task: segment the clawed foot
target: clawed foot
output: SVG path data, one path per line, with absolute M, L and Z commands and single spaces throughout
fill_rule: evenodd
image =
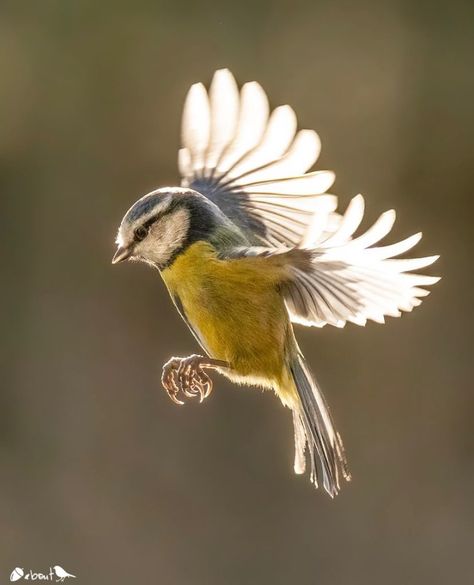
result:
M 189 398 L 199 397 L 199 402 L 201 402 L 210 395 L 213 387 L 212 380 L 204 369 L 214 369 L 217 367 L 228 367 L 227 362 L 197 355 L 192 355 L 185 358 L 172 357 L 163 367 L 162 376 L 161 380 L 164 387 L 172 401 L 179 405 L 183 405 L 185 403 L 177 397 L 180 392 Z

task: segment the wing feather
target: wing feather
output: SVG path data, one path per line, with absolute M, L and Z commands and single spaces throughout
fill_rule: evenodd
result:
M 210 133 L 210 106 L 207 91 L 202 83 L 197 83 L 191 86 L 186 99 L 183 112 L 182 129 L 182 144 L 189 152 L 193 173 L 200 173 L 204 167 L 206 150 L 208 146 Z
M 205 165 L 207 172 L 213 172 L 225 149 L 233 141 L 236 131 L 238 122 L 239 114 L 240 101 L 238 88 L 235 80 L 231 73 L 225 68 L 216 72 L 211 85 L 209 94 L 210 102 L 210 129 L 209 142 L 207 148 Z
M 312 130 L 297 130 L 297 117 L 289 105 L 278 106 L 269 114 L 268 96 L 257 82 L 244 83 L 240 93 L 231 72 L 225 69 L 216 72 L 210 85 L 209 94 L 201 83 L 194 84 L 189 91 L 184 106 L 182 125 L 182 146 L 178 155 L 178 163 L 183 185 L 195 189 L 212 201 L 255 242 L 295 245 L 302 240 L 314 215 L 321 212 L 318 196 L 323 195 L 334 182 L 334 173 L 329 171 L 307 172 L 319 157 L 321 145 L 318 135 Z M 269 197 L 276 203 L 295 210 L 300 215 L 290 231 L 285 228 L 285 219 L 278 210 L 265 204 Z M 338 226 L 336 214 L 332 213 L 332 221 L 324 223 L 330 234 Z M 293 197 L 305 195 L 306 199 L 295 202 Z
M 234 179 L 242 177 L 256 169 L 269 164 L 278 159 L 287 151 L 293 140 L 297 126 L 296 116 L 291 106 L 278 106 L 271 114 L 262 139 L 259 144 L 226 172 L 227 176 Z
M 320 141 L 316 132 L 309 130 L 300 130 L 297 134 L 285 153 L 275 160 L 272 155 L 270 162 L 255 170 L 251 170 L 242 174 L 238 177 L 234 179 L 233 183 L 237 185 L 243 184 L 248 187 L 263 182 L 273 182 L 276 178 L 283 179 L 289 177 L 294 177 L 303 174 L 314 165 L 319 155 L 320 149 Z
M 299 176 L 291 177 L 282 177 L 277 180 L 267 180 L 250 183 L 246 186 L 251 189 L 253 194 L 262 194 L 285 195 L 291 196 L 300 195 L 319 195 L 324 193 L 333 185 L 335 178 L 335 174 L 331 171 L 317 171 Z M 257 197 L 252 200 L 258 201 Z
M 256 82 L 249 82 L 243 85 L 240 96 L 240 107 L 238 123 L 234 139 L 223 154 L 217 165 L 217 175 L 223 175 L 230 169 L 246 154 L 255 148 L 261 141 L 266 128 L 269 114 L 269 106 L 267 97 L 261 86 Z
M 293 265 L 292 276 L 285 285 L 285 299 L 292 320 L 306 325 L 342 327 L 347 321 L 364 326 L 369 319 L 383 324 L 385 316 L 399 316 L 402 311 L 411 311 L 429 293 L 424 287 L 434 284 L 439 278 L 414 273 L 434 263 L 438 256 L 408 259 L 396 257 L 412 249 L 421 240 L 421 232 L 394 244 L 380 245 L 381 241 L 390 233 L 396 218 L 394 210 L 385 211 L 363 234 L 356 235 L 364 215 L 364 200 L 361 194 L 354 197 L 342 216 L 338 214 L 336 197 L 327 193 L 334 183 L 335 175 L 330 171 L 309 171 L 319 157 L 321 145 L 318 135 L 312 130 L 297 130 L 297 119 L 294 110 L 287 105 L 277 107 L 270 113 L 267 95 L 257 82 L 245 83 L 239 93 L 235 79 L 227 69 L 215 73 L 208 93 L 200 82 L 190 88 L 184 106 L 182 128 L 182 147 L 179 152 L 178 162 L 183 184 L 197 190 L 220 208 L 225 215 L 239 227 L 256 246 L 264 246 L 264 255 L 283 253 L 294 248 L 311 249 L 312 261 L 304 268 Z
M 357 196 L 350 204 L 338 230 L 315 247 L 311 267 L 306 275 L 301 275 L 301 269 L 295 272 L 295 280 L 289 288 L 303 286 L 306 290 L 309 282 L 315 300 L 320 302 L 323 296 L 326 306 L 332 311 L 329 319 L 327 315 L 321 320 L 321 311 L 305 311 L 304 307 L 295 309 L 294 294 L 288 307 L 294 321 L 321 326 L 328 324 L 342 326 L 348 321 L 363 325 L 369 320 L 382 323 L 385 316 L 399 317 L 402 311 L 410 311 L 421 303 L 421 299 L 427 295 L 428 291 L 418 287 L 433 284 L 440 279 L 433 277 L 414 274 L 410 272 L 430 265 L 437 260 L 438 256 L 407 259 L 393 259 L 391 255 L 397 255 L 413 247 L 421 238 L 421 234 L 416 234 L 398 243 L 380 247 L 372 247 L 390 232 L 395 219 L 395 213 L 391 211 L 384 213 L 363 235 L 351 240 L 355 227 L 360 223 L 363 204 L 362 196 Z
M 404 259 L 394 259 L 390 254 L 397 255 L 413 247 L 422 238 L 420 233 L 388 246 L 374 246 L 390 231 L 396 215 L 391 211 L 385 213 L 362 235 L 352 239 L 355 227 L 360 223 L 364 202 L 358 195 L 350 204 L 336 232 L 311 248 L 249 248 L 239 253 L 246 255 L 263 255 L 269 257 L 279 256 L 287 261 L 289 277 L 284 280 L 282 290 L 292 322 L 321 327 L 327 324 L 342 328 L 347 321 L 364 326 L 369 319 L 381 324 L 387 316 L 398 317 L 404 312 L 408 312 L 421 303 L 421 299 L 430 293 L 421 286 L 434 284 L 440 278 L 416 274 L 411 271 L 427 267 L 437 260 L 438 256 Z M 286 226 L 277 226 L 281 236 L 290 239 L 295 235 L 288 221 Z M 304 251 L 307 256 L 299 256 L 294 250 Z M 324 233 L 324 226 L 319 232 Z M 323 218 L 329 216 L 320 214 Z

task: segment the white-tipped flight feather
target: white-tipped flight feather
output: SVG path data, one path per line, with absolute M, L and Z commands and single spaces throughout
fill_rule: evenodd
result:
M 240 101 L 238 88 L 235 79 L 227 69 L 216 71 L 209 91 L 210 105 L 210 131 L 205 164 L 207 170 L 211 170 L 215 168 L 224 150 L 234 138 L 237 127 L 239 113 Z
M 240 109 L 238 123 L 235 135 L 217 165 L 217 174 L 221 175 L 234 166 L 236 162 L 240 160 L 244 154 L 250 151 L 258 145 L 262 138 L 267 124 L 269 113 L 269 107 L 268 100 L 265 93 L 261 87 L 257 82 L 247 82 L 242 88 L 240 98 Z
M 421 232 L 392 245 L 378 247 L 374 246 L 391 231 L 395 218 L 394 210 L 386 212 L 361 236 L 352 239 L 353 232 L 361 222 L 364 205 L 361 195 L 352 200 L 345 213 L 338 229 L 328 237 L 323 235 L 325 231 L 324 226 L 318 225 L 316 236 L 312 235 L 303 242 L 303 247 L 309 247 L 315 251 L 310 271 L 304 272 L 300 269 L 295 269 L 295 282 L 288 290 L 287 305 L 293 320 L 306 325 L 322 326 L 329 323 L 340 328 L 348 321 L 364 326 L 367 320 L 384 323 L 384 316 L 399 317 L 402 311 L 410 311 L 421 303 L 421 299 L 429 292 L 419 287 L 436 283 L 440 279 L 406 272 L 427 267 L 437 260 L 438 256 L 408 259 L 392 259 L 396 256 L 412 248 L 421 238 Z
M 186 99 L 183 112 L 182 131 L 182 139 L 183 147 L 187 149 L 190 154 L 192 167 L 194 172 L 200 172 L 204 166 L 206 151 L 209 143 L 210 131 L 210 109 L 207 91 L 202 83 L 197 83 L 191 86 Z
M 319 156 L 321 145 L 318 135 L 313 130 L 301 130 L 297 133 L 297 117 L 289 105 L 278 106 L 269 116 L 268 99 L 260 85 L 255 82 L 245 83 L 239 95 L 235 78 L 225 69 L 215 72 L 208 94 L 201 83 L 192 85 L 185 102 L 182 125 L 182 147 L 179 153 L 178 160 L 183 185 L 195 188 L 218 205 L 226 197 L 226 213 L 244 229 L 246 213 L 250 224 L 256 216 L 263 227 L 258 237 L 268 242 L 294 245 L 300 241 L 312 220 L 311 213 L 318 212 L 317 196 L 325 193 L 334 181 L 334 173 L 327 171 L 307 173 Z M 276 208 L 261 203 L 260 194 L 276 196 L 281 204 L 294 210 L 293 219 L 298 216 L 297 222 L 290 226 L 285 225 L 285 219 Z M 295 194 L 309 197 L 305 203 L 294 199 Z M 337 225 L 334 216 L 328 229 Z M 300 211 L 309 212 L 306 217 Z
M 314 259 L 309 273 L 295 267 L 295 281 L 288 291 L 286 302 L 293 321 L 320 327 L 328 323 L 340 328 L 348 321 L 364 326 L 369 319 L 383 324 L 385 316 L 399 316 L 402 311 L 410 311 L 429 292 L 420 287 L 434 284 L 438 278 L 410 273 L 429 265 L 438 258 L 393 259 L 409 250 L 420 241 L 421 232 L 397 243 L 381 246 L 376 245 L 392 230 L 395 219 L 394 210 L 383 213 L 374 224 L 361 235 L 354 236 L 364 216 L 364 199 L 360 194 L 353 198 L 343 216 L 336 213 L 337 198 L 326 193 L 336 178 L 331 171 L 308 171 L 317 160 L 321 146 L 318 135 L 310 130 L 297 130 L 297 117 L 290 105 L 279 106 L 269 115 L 268 98 L 257 82 L 246 82 L 239 93 L 234 77 L 227 69 L 215 73 L 208 93 L 201 83 L 192 85 L 185 102 L 182 126 L 182 147 L 179 153 L 179 168 L 185 185 L 196 189 L 224 210 L 230 219 L 252 238 L 271 246 L 304 247 L 314 250 Z

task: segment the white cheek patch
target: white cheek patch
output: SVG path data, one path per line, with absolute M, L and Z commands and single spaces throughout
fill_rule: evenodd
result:
M 148 236 L 141 244 L 137 250 L 142 258 L 160 265 L 166 264 L 173 255 L 185 243 L 189 228 L 189 211 L 184 208 L 178 208 L 177 210 L 165 216 L 152 227 Z
M 188 232 L 189 224 L 189 213 L 187 209 L 181 208 L 163 219 L 160 226 L 161 234 L 159 245 L 163 252 L 168 252 L 169 257 L 183 244 Z

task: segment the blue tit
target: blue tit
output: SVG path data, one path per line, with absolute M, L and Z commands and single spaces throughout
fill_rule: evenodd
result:
M 326 193 L 336 178 L 331 171 L 308 171 L 319 157 L 320 141 L 314 130 L 298 130 L 295 112 L 288 106 L 279 106 L 270 113 L 267 97 L 258 82 L 245 83 L 240 91 L 229 70 L 216 71 L 208 92 L 200 82 L 192 86 L 185 101 L 182 125 L 182 145 L 178 158 L 182 187 L 160 188 L 142 197 L 127 211 L 119 227 L 114 264 L 126 259 L 143 261 L 159 270 L 175 305 L 205 354 L 171 359 L 163 368 L 162 382 L 170 397 L 181 405 L 186 397 L 206 398 L 213 387 L 208 371 L 213 369 L 237 383 L 273 389 L 283 404 L 292 411 L 295 442 L 295 473 L 304 473 L 308 451 L 311 481 L 333 497 L 339 492 L 342 480 L 350 479 L 342 442 L 325 399 L 298 346 L 292 324 L 321 327 L 328 324 L 341 328 L 348 322 L 363 326 L 369 320 L 383 324 L 385 316 L 397 317 L 419 305 L 428 292 L 424 287 L 436 283 L 438 278 L 411 272 L 432 264 L 437 258 L 393 259 L 412 248 L 421 238 L 420 233 L 393 244 L 381 246 L 377 243 L 391 231 L 396 213 L 388 210 L 363 234 L 355 235 L 364 214 L 364 199 L 360 194 L 353 198 L 343 214 L 338 214 L 336 196 Z

